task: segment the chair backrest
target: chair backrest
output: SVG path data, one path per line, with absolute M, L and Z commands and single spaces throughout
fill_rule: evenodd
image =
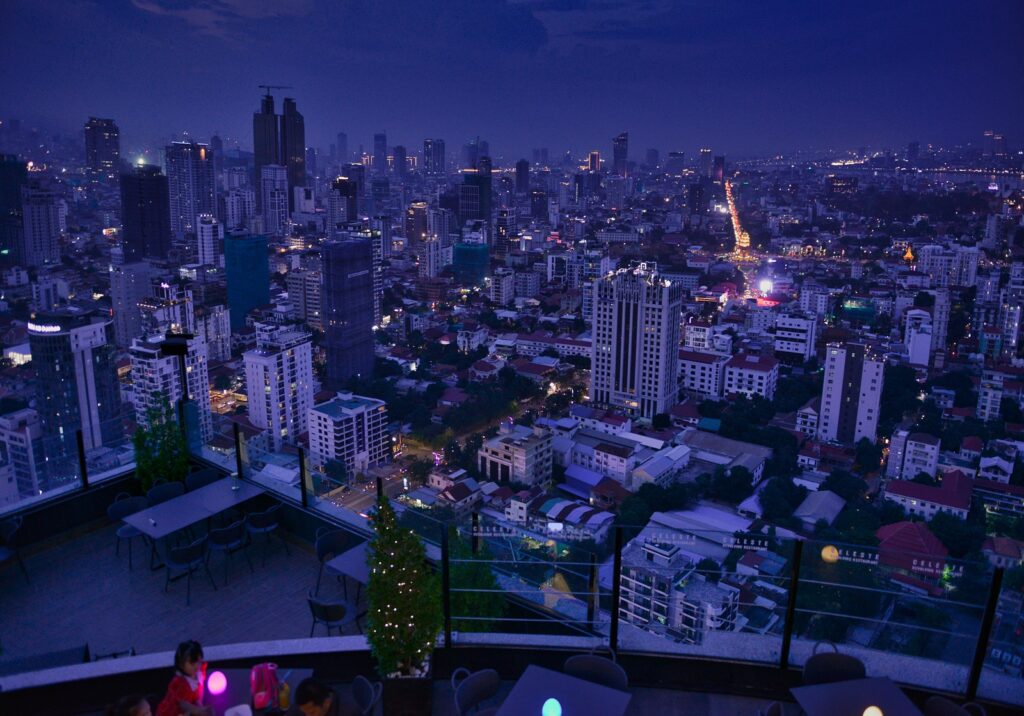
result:
M 281 505 L 277 504 L 264 511 L 251 514 L 248 519 L 249 524 L 254 528 L 263 529 L 276 527 L 280 519 Z
M 203 536 L 188 545 L 181 547 L 173 548 L 169 550 L 169 557 L 172 562 L 179 565 L 186 565 L 198 562 L 205 558 L 207 543 L 207 537 Z
M 107 513 L 109 519 L 116 522 L 138 511 L 135 506 L 135 501 L 126 493 L 122 493 L 123 496 L 119 496 L 108 508 Z
M 15 535 L 20 528 L 22 523 L 22 519 L 19 515 L 0 522 L 0 544 L 11 546 L 13 543 Z
M 563 668 L 564 672 L 572 676 L 620 690 L 628 690 L 628 676 L 623 668 L 610 659 L 593 654 L 584 654 L 569 657 L 566 661 Z
M 314 618 L 318 620 L 333 623 L 342 621 L 345 617 L 347 612 L 347 606 L 343 603 L 321 601 L 310 594 L 308 598 L 309 607 Z
M 758 716 L 783 716 L 783 711 L 782 704 L 777 701 L 770 703 L 766 708 L 758 710 Z
M 380 700 L 383 689 L 383 684 L 379 682 L 375 684 L 371 682 L 363 676 L 359 675 L 354 678 L 352 685 L 352 689 L 353 697 L 362 714 L 371 714 L 376 704 Z
M 949 699 L 941 696 L 932 696 L 925 703 L 923 710 L 925 716 L 982 716 L 986 713 L 984 708 L 979 704 L 971 702 L 967 703 L 962 706 L 957 704 Z
M 349 544 L 349 533 L 342 530 L 333 530 L 323 532 L 317 536 L 315 548 L 318 558 L 322 563 L 340 554 L 346 550 Z
M 211 530 L 208 535 L 210 543 L 221 545 L 232 545 L 239 542 L 243 539 L 245 530 L 245 519 L 243 518 L 225 527 Z
M 220 472 L 212 468 L 204 468 L 188 475 L 186 479 L 186 484 L 188 491 L 192 491 L 219 480 L 222 476 Z
M 455 688 L 455 704 L 458 715 L 463 716 L 480 703 L 496 695 L 500 686 L 500 678 L 497 671 L 493 669 L 485 669 L 470 674 Z
M 866 672 L 864 664 L 857 658 L 846 654 L 836 653 L 819 653 L 811 656 L 805 664 L 803 671 L 803 684 L 808 685 L 830 683 L 865 678 Z
M 180 482 L 169 482 L 160 484 L 155 486 L 148 491 L 146 496 L 150 507 L 159 504 L 182 495 L 185 493 L 185 485 Z

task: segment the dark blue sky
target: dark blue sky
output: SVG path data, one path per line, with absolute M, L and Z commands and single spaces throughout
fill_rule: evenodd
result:
M 390 142 L 419 149 L 424 136 L 442 136 L 453 150 L 475 134 L 490 140 L 493 154 L 511 161 L 535 147 L 610 152 L 610 138 L 623 129 L 630 131 L 632 157 L 641 158 L 646 146 L 694 152 L 701 144 L 732 155 L 803 147 L 902 146 L 908 141 L 975 141 L 987 127 L 1004 132 L 1011 147 L 1024 146 L 1024 3 L 1020 0 L 830 0 L 820 1 L 554 0 L 3 0 L 0 12 L 0 115 L 76 129 L 89 114 L 114 117 L 121 127 L 126 152 L 184 130 L 201 139 L 218 130 L 251 146 L 251 113 L 257 108 L 260 83 L 289 85 L 307 122 L 307 143 L 326 149 L 336 131 L 347 131 L 351 148 L 370 147 L 372 132 L 386 129 Z

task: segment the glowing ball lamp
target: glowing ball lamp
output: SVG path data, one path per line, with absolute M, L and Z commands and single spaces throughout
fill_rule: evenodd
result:
M 544 703 L 542 707 L 542 716 L 562 716 L 562 708 L 560 702 L 554 698 L 549 698 Z
M 869 706 L 863 711 L 863 716 L 883 716 L 883 712 L 879 707 L 875 706 Z
M 209 676 L 207 680 L 207 688 L 212 695 L 220 695 L 227 689 L 227 680 L 224 673 L 220 671 L 214 671 Z

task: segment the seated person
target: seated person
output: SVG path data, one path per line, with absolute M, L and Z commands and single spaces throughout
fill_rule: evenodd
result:
M 335 691 L 321 682 L 313 678 L 308 678 L 301 681 L 292 696 L 292 707 L 289 711 L 289 716 L 357 716 L 358 710 L 352 705 L 343 703 Z

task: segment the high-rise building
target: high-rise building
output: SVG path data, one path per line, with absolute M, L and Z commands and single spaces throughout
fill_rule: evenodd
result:
M 22 219 L 22 189 L 27 182 L 27 164 L 14 155 L 0 154 L 0 264 L 10 264 L 15 262 L 22 247 L 23 224 Z
M 427 175 L 434 176 L 443 176 L 446 172 L 445 143 L 443 139 L 425 139 L 423 151 L 424 170 Z
M 374 340 L 373 335 L 374 309 L 373 244 L 368 238 L 327 242 L 323 247 L 323 286 L 321 296 L 327 353 L 327 383 L 334 388 L 342 387 L 354 376 L 371 377 L 374 363 Z
M 588 170 L 591 172 L 599 172 L 601 167 L 601 160 L 599 151 L 595 150 L 589 153 L 588 158 Z
M 329 462 L 339 462 L 345 465 L 347 473 L 352 475 L 389 462 L 392 455 L 392 443 L 388 428 L 387 404 L 380 400 L 354 395 L 349 392 L 340 392 L 336 397 L 311 409 L 309 413 L 309 429 L 310 451 L 313 465 L 322 468 Z
M 205 266 L 223 267 L 223 253 L 224 227 L 213 215 L 205 214 L 197 217 L 198 264 Z
M 173 409 L 181 400 L 189 400 L 194 407 L 196 435 L 189 435 L 190 444 L 207 444 L 214 436 L 210 404 L 207 344 L 201 336 L 189 334 L 158 333 L 134 339 L 128 352 L 131 365 L 132 387 L 132 398 L 136 422 L 143 427 L 148 427 L 150 411 L 162 412 L 165 404 Z M 185 368 L 182 372 L 181 356 L 185 359 Z
M 711 177 L 712 167 L 712 150 L 708 148 L 701 148 L 699 154 L 699 172 L 702 177 Z
M 284 165 L 287 170 L 287 193 L 288 211 L 294 210 L 294 188 L 299 187 L 304 187 L 306 182 L 306 155 L 304 117 L 298 110 L 294 98 L 284 98 L 282 106 L 282 114 L 280 118 L 280 159 L 278 163 Z
M 547 220 L 548 216 L 548 197 L 546 192 L 542 190 L 534 190 L 530 192 L 530 216 L 535 219 L 543 221 Z
M 21 499 L 37 496 L 48 489 L 45 466 L 46 456 L 40 419 L 36 410 L 25 408 L 0 416 L 0 448 L 13 475 L 17 497 Z
M 354 179 L 342 176 L 335 179 L 328 197 L 328 235 L 331 236 L 344 223 L 358 220 L 359 192 L 359 185 Z
M 116 344 L 121 348 L 127 348 L 133 339 L 142 335 L 142 315 L 139 308 L 139 303 L 151 293 L 152 267 L 148 262 L 134 262 L 132 263 L 112 263 L 109 271 L 110 287 Z
M 298 318 L 312 328 L 318 330 L 322 330 L 322 276 L 320 270 L 300 269 L 294 269 L 287 274 L 286 279 L 289 301 L 295 310 Z
M 385 133 L 375 133 L 373 139 L 373 150 L 372 163 L 374 175 L 381 176 L 387 173 L 387 138 Z
M 397 145 L 392 148 L 393 160 L 393 173 L 399 180 L 403 180 L 406 176 L 408 167 L 408 159 L 406 147 L 402 145 Z
M 419 277 L 423 279 L 432 279 L 438 276 L 443 267 L 441 243 L 437 237 L 432 236 L 421 242 L 419 251 L 418 272 Z
M 168 183 L 171 233 L 181 243 L 186 233 L 195 233 L 195 221 L 200 214 L 215 215 L 217 210 L 217 197 L 212 149 L 208 145 L 189 141 L 172 143 L 165 148 L 165 162 Z
M 264 230 L 271 234 L 279 234 L 286 228 L 289 214 L 288 191 L 288 170 L 286 166 L 270 164 L 263 167 L 261 171 L 260 190 L 261 189 L 264 224 Z
M 421 242 L 427 238 L 428 234 L 428 202 L 420 200 L 411 202 L 406 210 L 405 221 L 405 235 L 407 243 L 415 250 Z
M 640 264 L 632 268 L 619 270 L 593 281 L 593 328 L 590 399 L 598 405 L 618 408 L 647 419 L 666 411 L 677 402 L 678 353 L 683 289 L 681 285 L 662 278 L 654 265 Z
M 841 344 L 833 343 L 827 347 L 818 431 L 818 440 L 854 444 L 863 438 L 875 443 L 879 412 L 879 406 L 883 385 L 884 360 L 873 352 L 867 345 L 854 343 Z
M 120 168 L 120 145 L 119 130 L 113 119 L 106 119 L 90 117 L 84 126 L 86 165 L 91 172 L 109 177 L 116 176 Z
M 685 167 L 685 153 L 680 151 L 670 151 L 664 168 L 666 173 L 672 175 L 680 175 Z
M 468 220 L 483 220 L 489 224 L 491 220 L 492 194 L 492 179 L 489 157 L 480 157 L 477 162 L 479 166 L 475 169 L 467 169 L 463 171 L 463 182 L 459 189 L 459 218 L 462 223 Z
M 20 244 L 16 253 L 16 262 L 23 266 L 32 267 L 60 263 L 60 242 L 63 229 L 65 208 L 63 198 L 56 192 L 34 185 L 22 187 L 22 228 Z
M 724 181 L 726 165 L 725 156 L 721 155 L 716 155 L 713 160 L 712 177 L 713 180 L 720 183 Z
M 122 237 L 121 241 L 125 263 L 133 263 L 149 258 L 165 261 L 171 248 L 172 239 L 168 180 L 156 165 L 136 165 L 129 171 L 120 175 Z
M 224 198 L 224 221 L 226 230 L 236 232 L 250 228 L 252 220 L 256 212 L 256 204 L 255 193 L 252 189 L 245 187 L 236 187 L 228 190 Z
M 255 308 L 269 303 L 269 285 L 270 279 L 267 237 L 262 235 L 236 234 L 227 236 L 224 241 L 225 272 L 227 283 L 227 294 L 232 330 L 236 331 L 245 326 L 248 313 Z
M 612 172 L 620 176 L 626 176 L 628 169 L 628 132 L 623 132 L 612 139 L 613 149 L 613 165 Z
M 311 334 L 292 327 L 256 324 L 256 348 L 244 353 L 248 414 L 250 422 L 256 427 L 267 431 L 274 450 L 280 450 L 283 444 L 294 444 L 307 429 L 309 412 L 313 405 L 313 379 Z
M 281 163 L 280 154 L 280 143 L 278 118 L 275 113 L 274 99 L 270 94 L 262 96 L 260 110 L 253 115 L 254 163 L 253 185 L 259 188 L 263 166 L 272 164 L 276 165 Z M 262 210 L 262 193 L 256 192 L 257 210 Z
M 660 158 L 658 149 L 654 148 L 649 148 L 646 150 L 645 161 L 645 165 L 650 170 L 656 170 L 660 164 Z
M 40 417 L 44 439 L 50 439 L 46 451 L 48 463 L 58 456 L 74 454 L 76 447 L 75 432 L 81 429 L 86 450 L 112 444 L 123 436 L 119 390 L 116 369 L 116 350 L 112 318 L 93 311 L 71 308 L 56 312 L 36 314 L 28 324 L 29 342 L 36 374 L 36 408 Z
M 516 194 L 526 195 L 530 189 L 530 162 L 524 158 L 516 162 L 515 169 L 515 178 Z

